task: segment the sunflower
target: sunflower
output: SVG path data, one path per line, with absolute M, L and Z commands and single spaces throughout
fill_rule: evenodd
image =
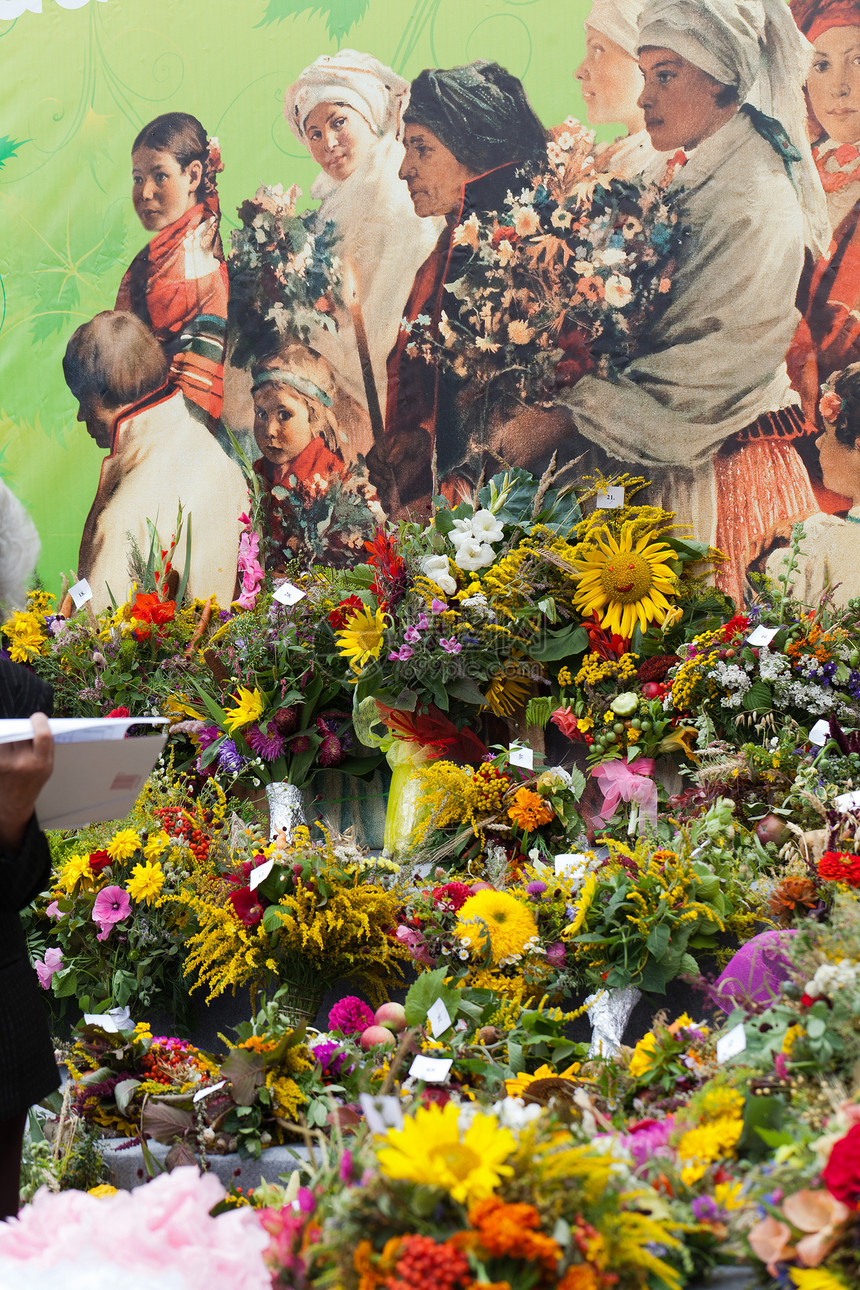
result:
M 228 732 L 232 735 L 245 726 L 257 720 L 262 713 L 264 706 L 264 700 L 260 691 L 256 688 L 252 691 L 243 686 L 238 686 L 235 702 L 236 706 L 231 710 L 227 711 L 226 725 Z
M 347 658 L 353 671 L 359 673 L 368 661 L 378 658 L 382 646 L 386 626 L 385 615 L 382 608 L 378 607 L 374 614 L 368 609 L 358 610 L 347 619 L 344 627 L 336 633 L 338 640 L 338 651 Z
M 510 718 L 520 709 L 524 708 L 530 693 L 530 680 L 514 671 L 502 670 L 490 680 L 486 690 L 486 707 L 497 717 Z
M 491 1195 L 499 1185 L 503 1176 L 512 1176 L 514 1168 L 504 1163 L 515 1149 L 516 1141 L 510 1130 L 500 1127 L 496 1116 L 477 1113 L 461 1137 L 459 1122 L 460 1107 L 452 1101 L 441 1107 L 436 1104 L 418 1108 L 414 1116 L 405 1117 L 403 1129 L 389 1129 L 378 1153 L 380 1170 L 386 1177 L 440 1188 L 449 1193 L 454 1201 L 467 1205 L 478 1199 Z
M 484 937 L 484 928 L 489 938 L 489 950 L 492 963 L 496 965 L 514 955 L 522 955 L 529 941 L 538 935 L 537 923 L 530 909 L 509 893 L 492 890 L 483 890 L 469 897 L 461 907 L 455 935 L 475 948 L 480 948 Z
M 671 606 L 666 596 L 674 593 L 677 583 L 669 563 L 676 558 L 671 548 L 664 543 L 654 542 L 647 534 L 635 542 L 633 526 L 624 525 L 618 541 L 607 529 L 576 563 L 578 583 L 573 602 L 585 615 L 598 614 L 601 626 L 628 640 L 637 621 L 644 632 L 652 621 L 660 625 Z
M 578 905 L 572 922 L 563 929 L 562 936 L 567 937 L 574 936 L 582 929 L 594 899 L 599 883 L 597 875 L 593 872 L 589 872 L 582 887 Z
M 522 1097 L 533 1084 L 551 1080 L 568 1081 L 573 1081 L 580 1070 L 580 1063 L 575 1063 L 563 1071 L 557 1072 L 550 1066 L 545 1064 L 539 1067 L 532 1075 L 524 1072 L 510 1079 L 505 1079 L 505 1089 L 508 1097 Z
M 794 1267 L 789 1270 L 792 1285 L 799 1290 L 847 1290 L 846 1282 L 821 1267 L 808 1269 Z

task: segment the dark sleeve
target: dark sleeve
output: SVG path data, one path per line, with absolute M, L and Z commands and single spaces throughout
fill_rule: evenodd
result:
M 25 908 L 48 885 L 51 869 L 51 858 L 47 838 L 40 828 L 34 814 L 28 824 L 20 850 L 16 855 L 0 850 L 0 912 L 17 912 Z
M 40 711 L 50 716 L 53 709 L 53 691 L 49 685 L 27 669 L 0 657 L 0 719 L 26 718 Z

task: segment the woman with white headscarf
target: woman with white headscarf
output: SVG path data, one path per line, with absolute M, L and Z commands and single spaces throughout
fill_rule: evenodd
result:
M 397 340 L 403 310 L 417 271 L 437 242 L 444 221 L 417 217 L 406 183 L 398 176 L 404 153 L 401 138 L 404 112 L 409 100 L 409 83 L 370 55 L 343 49 L 336 54 L 322 56 L 304 70 L 285 95 L 285 115 L 294 133 L 322 168 L 311 188 L 311 196 L 320 200 L 319 223 L 333 222 L 340 239 L 338 253 L 352 271 L 365 329 L 381 409 L 386 407 L 386 360 Z M 350 315 L 338 317 L 338 333 L 320 332 L 313 344 L 328 360 L 345 390 L 366 410 L 367 398 Z M 357 449 L 365 453 L 370 445 L 369 439 Z
M 621 465 L 653 479 L 652 500 L 670 509 L 728 556 L 717 582 L 738 601 L 742 597 L 746 567 L 799 517 L 815 509 L 809 479 L 792 440 L 807 430 L 786 370 L 785 355 L 797 322 L 794 301 L 806 244 L 819 254 L 829 235 L 825 204 L 807 141 L 802 87 L 812 53 L 783 0 L 648 0 L 640 17 L 639 46 L 645 85 L 640 101 L 654 148 L 682 154 L 669 188 L 678 191 L 677 209 L 688 231 L 673 280 L 671 301 L 648 335 L 648 346 L 619 376 L 605 381 L 588 375 L 563 396 L 582 435 L 605 453 L 614 469 Z
M 627 131 L 615 143 L 598 148 L 595 156 L 601 169 L 623 180 L 660 177 L 667 160 L 655 151 L 644 124 L 644 114 L 638 101 L 644 83 L 638 63 L 638 19 L 646 0 L 594 0 L 585 22 L 586 54 L 575 74 L 580 83 L 588 122 L 592 125 L 621 123 Z

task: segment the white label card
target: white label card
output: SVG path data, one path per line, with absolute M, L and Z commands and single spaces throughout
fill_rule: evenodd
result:
M 744 1024 L 741 1022 L 729 1031 L 718 1040 L 716 1047 L 716 1057 L 718 1063 L 723 1064 L 746 1049 L 747 1043 Z
M 610 486 L 603 491 L 598 493 L 596 499 L 596 505 L 598 509 L 615 509 L 623 507 L 625 503 L 625 491 L 623 486 Z
M 852 810 L 860 807 L 860 790 L 856 790 L 837 796 L 833 801 L 833 806 L 842 811 Z
M 509 750 L 509 754 L 508 758 L 509 764 L 525 769 L 530 770 L 534 769 L 534 752 L 530 747 L 520 746 L 512 746 Z
M 77 611 L 86 603 L 93 598 L 93 593 L 91 587 L 86 579 L 82 579 L 68 590 Z
M 555 872 L 557 876 L 563 876 L 588 864 L 588 857 L 582 853 L 563 853 L 555 856 L 554 862 L 555 866 Z
M 753 631 L 747 639 L 748 644 L 755 647 L 767 647 L 777 634 L 779 629 L 777 628 L 768 628 L 760 625 Z
M 270 858 L 251 871 L 249 882 L 249 889 L 253 891 L 269 876 L 274 866 L 274 859 Z
M 391 1129 L 400 1130 L 403 1126 L 403 1115 L 399 1098 L 395 1096 L 379 1096 L 375 1097 L 367 1093 L 360 1093 L 359 1098 L 360 1104 L 370 1131 L 375 1135 L 380 1136 L 385 1134 Z
M 216 1084 L 199 1090 L 194 1094 L 192 1100 L 194 1104 L 198 1103 L 205 1098 L 216 1092 L 225 1086 L 227 1081 L 223 1080 Z
M 84 1014 L 84 1022 L 89 1025 L 95 1025 L 100 1027 L 105 1031 L 109 1033 L 118 1033 L 119 1028 L 111 1017 L 107 1014 Z
M 428 1011 L 427 1016 L 433 1037 L 436 1038 L 452 1026 L 452 1020 L 445 1004 L 442 999 L 438 999 L 431 1007 Z
M 812 728 L 809 733 L 809 742 L 823 748 L 830 736 L 829 720 L 821 719 Z
M 287 607 L 293 606 L 306 596 L 306 592 L 289 582 L 283 582 L 276 590 L 273 594 L 273 599 Z
M 447 1079 L 453 1063 L 453 1059 L 437 1059 L 419 1055 L 414 1060 L 409 1071 L 409 1075 L 426 1083 L 444 1083 Z

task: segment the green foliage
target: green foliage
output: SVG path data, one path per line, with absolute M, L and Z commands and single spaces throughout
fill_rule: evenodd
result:
M 8 136 L 4 135 L 0 137 L 0 171 L 4 167 L 5 163 L 11 158 L 17 155 L 18 150 L 25 141 L 15 140 Z
M 302 13 L 324 14 L 329 35 L 334 40 L 339 42 L 344 38 L 357 21 L 363 17 L 369 7 L 369 0 L 322 0 L 318 3 L 308 0 L 270 0 L 266 12 L 258 26 L 279 22 Z

